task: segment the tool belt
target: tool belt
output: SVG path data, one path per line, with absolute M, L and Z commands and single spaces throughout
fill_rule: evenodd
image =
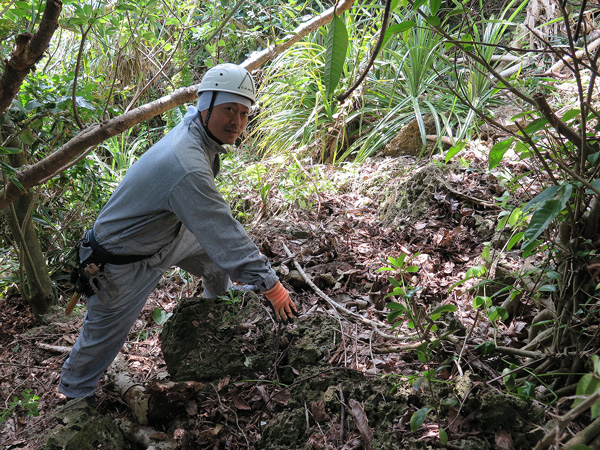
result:
M 118 255 L 110 252 L 98 244 L 94 236 L 93 230 L 91 229 L 85 233 L 83 237 L 76 246 L 77 264 L 71 271 L 70 280 L 73 285 L 76 292 L 84 294 L 88 297 L 97 294 L 104 303 L 104 299 L 100 291 L 104 290 L 109 298 L 119 294 L 118 289 L 111 280 L 105 277 L 104 268 L 106 264 L 122 265 L 134 263 L 148 258 L 153 255 Z M 91 253 L 83 262 L 80 257 L 80 252 L 81 248 L 91 249 Z M 102 281 L 106 279 L 105 283 Z

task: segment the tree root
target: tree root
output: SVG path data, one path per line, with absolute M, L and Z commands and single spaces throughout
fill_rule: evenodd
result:
M 137 422 L 142 425 L 160 422 L 180 414 L 184 411 L 195 395 L 204 385 L 199 382 L 192 381 L 159 383 L 155 382 L 145 387 L 135 381 L 129 373 L 126 362 L 120 353 L 107 371 L 107 376 L 112 385 L 131 410 Z

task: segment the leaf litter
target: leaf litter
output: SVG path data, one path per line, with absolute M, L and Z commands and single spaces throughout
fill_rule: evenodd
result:
M 256 344 L 252 331 L 259 321 L 269 323 L 280 345 L 275 363 L 285 363 L 256 373 L 257 379 L 248 379 L 249 372 L 215 374 L 176 419 L 153 425 L 159 433 L 178 443 L 179 448 L 360 449 L 362 448 L 493 448 L 500 443 L 526 449 L 538 438 L 536 423 L 544 423 L 540 407 L 503 394 L 502 380 L 485 383 L 499 374 L 497 358 L 485 358 L 463 345 L 469 329 L 469 345 L 490 340 L 495 331 L 472 310 L 472 284 L 465 283 L 450 291 L 469 268 L 480 263 L 484 243 L 493 240 L 498 209 L 492 207 L 504 189 L 495 177 L 482 170 L 482 161 L 473 156 L 470 167 L 448 166 L 436 161 L 421 165 L 405 158 L 374 159 L 355 169 L 356 173 L 339 186 L 339 192 L 313 194 L 311 208 L 288 209 L 276 195 L 249 233 L 277 271 L 302 312 L 302 317 L 282 333 L 269 319 L 268 307 L 259 308 L 235 331 L 241 350 L 251 367 L 254 355 L 273 351 Z M 64 400 L 56 390 L 61 366 L 67 355 L 40 348 L 41 343 L 57 349 L 71 346 L 79 332 L 84 309 L 67 319 L 59 308 L 46 324 L 39 325 L 17 293 L 4 299 L 0 320 L 4 331 L 1 337 L 0 390 L 6 411 L 15 397 L 20 399 L 27 388 L 39 397 L 39 416 L 28 416 L 21 402 L 13 407 L 2 426 L 0 444 L 8 448 L 44 448 L 50 430 L 64 428 Z M 293 264 L 298 263 L 319 289 L 355 315 L 386 325 L 390 273 L 377 271 L 386 264 L 385 258 L 416 255 L 414 262 L 420 268 L 405 281 L 421 289 L 413 300 L 419 308 L 454 304 L 458 311 L 446 318 L 446 327 L 457 330 L 455 339 L 442 342 L 429 365 L 420 361 L 411 345 L 415 333 L 406 324 L 382 334 L 359 321 L 351 321 L 340 315 L 313 290 Z M 171 376 L 161 350 L 160 333 L 163 327 L 156 324 L 157 308 L 168 314 L 176 311 L 183 299 L 195 299 L 201 291 L 200 281 L 172 271 L 152 294 L 122 350 L 132 377 L 142 384 L 169 380 Z M 131 418 L 131 413 L 106 381 L 100 383 L 94 417 Z M 409 425 L 414 412 L 443 398 L 457 398 L 458 403 L 439 407 L 439 420 L 432 413 L 416 431 Z M 506 337 L 510 324 L 499 323 L 497 332 L 504 346 L 513 344 L 523 337 L 516 332 Z M 432 367 L 446 365 L 431 388 L 422 383 L 423 373 Z M 332 329 L 314 358 L 315 327 Z M 439 441 L 439 425 L 449 433 L 449 444 L 445 447 Z M 310 317 L 329 317 L 328 325 L 310 323 Z M 195 317 L 190 324 L 201 333 L 202 321 Z M 314 341 L 302 340 L 300 334 L 314 337 Z M 139 448 L 137 444 L 125 443 L 123 448 Z M 461 353 L 460 362 L 450 362 Z M 293 259 L 283 249 L 290 248 Z

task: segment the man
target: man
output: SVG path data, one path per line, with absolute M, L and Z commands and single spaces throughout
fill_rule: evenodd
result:
M 200 84 L 197 107 L 190 107 L 182 122 L 151 148 L 132 166 L 97 218 L 92 230 L 87 232 L 79 248 L 81 285 L 88 296 L 88 308 L 80 335 L 63 367 L 59 390 L 69 398 L 92 396 L 101 376 L 119 352 L 148 297 L 166 270 L 174 265 L 202 278 L 205 298 L 225 294 L 231 286 L 231 279 L 254 286 L 269 299 L 275 310 L 277 320 L 291 321 L 297 309 L 266 258 L 249 238 L 241 225 L 233 218 L 229 207 L 217 190 L 214 179 L 220 168 L 220 154 L 225 152 L 223 144 L 233 144 L 246 127 L 250 108 L 255 101 L 255 86 L 252 77 L 245 69 L 233 64 L 221 64 L 207 71 Z

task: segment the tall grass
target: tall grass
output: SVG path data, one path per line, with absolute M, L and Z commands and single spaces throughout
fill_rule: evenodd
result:
M 456 140 L 470 137 L 478 118 L 457 96 L 468 99 L 471 104 L 489 107 L 494 103 L 493 96 L 498 92 L 491 83 L 489 77 L 481 67 L 458 62 L 454 57 L 458 55 L 418 14 L 396 18 L 396 22 L 411 19 L 417 24 L 412 29 L 389 40 L 362 85 L 345 103 L 340 105 L 333 97 L 326 97 L 322 79 L 325 62 L 324 31 L 313 33 L 304 42 L 297 44 L 279 56 L 266 71 L 260 101 L 262 109 L 253 124 L 254 130 L 251 135 L 262 154 L 267 155 L 297 151 L 307 152 L 322 161 L 336 162 L 351 158 L 361 161 L 381 150 L 406 124 L 415 118 L 418 123 L 424 150 L 426 143 L 423 116 L 431 114 L 435 120 L 437 137 L 446 136 Z M 378 15 L 381 10 L 375 3 L 364 7 L 353 8 L 344 18 L 349 34 L 348 52 L 338 92 L 346 89 L 364 68 L 378 34 Z M 478 21 L 466 23 L 472 43 L 485 61 L 492 61 L 495 47 L 505 36 L 514 19 L 524 6 L 520 4 L 515 8 L 512 1 L 498 19 L 480 17 Z

